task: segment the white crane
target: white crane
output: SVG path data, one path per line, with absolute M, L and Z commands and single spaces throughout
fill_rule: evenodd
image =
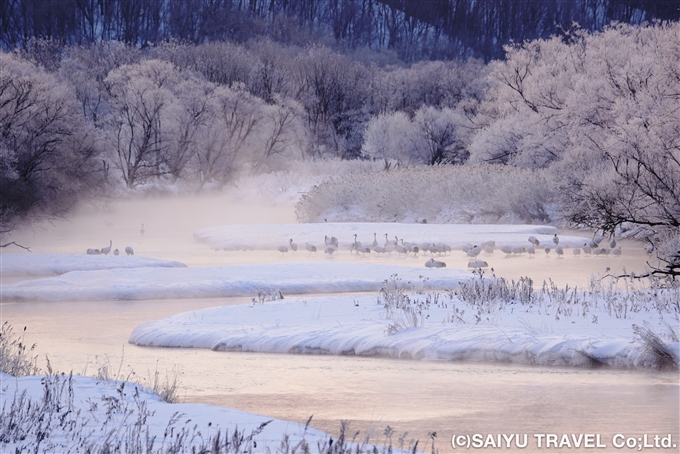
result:
M 371 253 L 371 249 L 367 246 L 362 246 L 360 244 L 357 250 L 357 253 L 361 252 L 364 256 Z
M 425 263 L 425 266 L 429 268 L 441 268 L 446 267 L 446 263 L 442 261 L 435 260 L 432 258 Z
M 351 246 L 351 251 L 356 250 L 358 255 L 359 252 L 359 248 L 361 247 L 361 243 L 357 241 L 357 234 L 354 234 L 354 241 Z
M 482 250 L 480 246 L 475 245 L 467 252 L 467 256 L 474 258 L 475 258 L 480 254 Z
M 101 249 L 101 253 L 105 255 L 107 255 L 111 250 L 112 244 L 112 240 L 110 240 L 110 245 Z
M 317 249 L 315 245 L 312 245 L 308 243 L 305 244 L 306 251 L 307 249 L 310 253 L 310 256 L 312 252 L 316 253 L 317 251 Z
M 134 251 L 132 247 L 128 246 L 126 246 L 125 251 L 128 256 L 134 255 Z
M 278 251 L 284 254 L 288 252 L 288 247 L 283 245 L 278 247 Z
M 482 260 L 473 260 L 469 262 L 468 263 L 467 267 L 472 268 L 484 268 L 488 267 L 488 263 L 486 261 Z
M 403 239 L 401 245 L 398 241 L 398 238 L 397 241 L 395 248 L 399 255 L 404 254 L 408 253 L 407 252 L 406 248 L 403 245 Z M 395 239 L 397 238 L 395 235 Z
M 437 243 L 437 248 L 445 254 L 447 253 L 445 252 L 451 252 L 451 247 L 447 244 L 441 243 Z

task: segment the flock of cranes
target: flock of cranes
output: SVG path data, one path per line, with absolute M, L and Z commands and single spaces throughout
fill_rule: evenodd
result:
M 111 252 L 112 244 L 112 240 L 110 240 L 109 246 L 100 249 L 90 248 L 87 249 L 86 252 L 87 255 L 107 255 Z M 134 251 L 132 247 L 126 245 L 125 250 L 126 255 L 131 256 L 129 255 L 134 255 Z M 121 253 L 118 249 L 114 249 L 113 254 L 117 256 Z
M 107 246 L 100 249 L 94 248 L 89 248 L 85 251 L 87 255 L 107 255 L 111 253 L 112 245 L 112 240 L 110 240 L 110 244 Z M 124 250 L 126 255 L 130 256 L 134 255 L 134 249 L 130 246 L 126 246 Z M 120 251 L 117 248 L 113 250 L 113 255 L 117 256 L 120 255 Z M 140 234 L 144 236 L 145 232 L 144 223 L 140 230 Z M 110 228 L 113 224 L 111 222 L 105 220 L 106 225 Z
M 395 253 L 399 256 L 409 256 L 418 257 L 418 254 L 428 254 L 432 257 L 425 263 L 426 267 L 446 268 L 446 263 L 435 259 L 434 256 L 442 256 L 451 251 L 451 247 L 443 243 L 425 242 L 419 243 L 406 241 L 396 236 L 391 240 L 388 233 L 384 234 L 385 240 L 378 242 L 378 234 L 374 233 L 373 241 L 364 243 L 358 240 L 358 234 L 354 234 L 354 240 L 350 245 L 350 253 L 366 255 L 374 254 L 378 256 Z M 564 257 L 565 247 L 561 245 L 559 236 L 555 233 L 550 244 L 541 244 L 540 240 L 533 235 L 528 238 L 528 245 L 505 245 L 499 248 L 507 256 L 517 256 L 526 254 L 530 257 L 536 256 L 537 251 L 542 250 L 547 257 L 554 251 L 558 258 Z M 607 248 L 603 236 L 596 236 L 592 239 L 584 242 L 583 246 L 571 248 L 574 256 L 586 255 L 603 256 L 614 255 L 621 256 L 621 248 L 617 246 L 616 240 L 612 237 Z M 475 268 L 488 267 L 487 262 L 479 258 L 482 253 L 486 256 L 492 256 L 496 247 L 495 241 L 486 241 L 479 244 L 467 244 L 461 248 L 469 259 L 468 267 Z M 324 253 L 331 256 L 339 250 L 338 241 L 336 237 L 326 235 L 324 241 Z M 278 246 L 278 251 L 284 254 L 290 251 L 296 252 L 298 247 L 291 237 L 287 245 Z M 311 255 L 317 252 L 317 246 L 309 243 L 305 243 L 305 248 Z
M 390 240 L 388 234 L 384 234 L 385 238 L 384 243 L 377 240 L 377 233 L 374 233 L 374 237 L 372 242 L 363 243 L 358 240 L 358 235 L 354 234 L 354 240 L 350 245 L 350 252 L 364 255 L 374 253 L 378 255 L 396 253 L 400 255 L 407 255 L 412 254 L 415 256 L 422 252 L 430 252 L 433 256 L 436 254 L 444 254 L 451 251 L 451 246 L 441 243 L 415 243 L 407 242 L 395 236 L 394 240 Z M 336 237 L 326 235 L 324 239 L 324 254 L 332 255 L 339 250 L 339 243 Z M 279 246 L 278 251 L 284 254 L 290 251 L 296 252 L 298 248 L 297 244 L 291 238 L 287 244 Z M 309 243 L 305 243 L 305 248 L 310 254 L 318 252 L 317 246 Z

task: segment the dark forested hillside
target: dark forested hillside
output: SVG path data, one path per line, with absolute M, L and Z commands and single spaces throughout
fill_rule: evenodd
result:
M 680 16 L 680 0 L 332 0 L 137 0 L 2 0 L 0 4 L 0 43 L 6 50 L 25 45 L 32 37 L 49 38 L 62 44 L 86 44 L 102 40 L 116 40 L 142 47 L 170 37 L 197 43 L 216 40 L 232 40 L 240 42 L 263 35 L 279 42 L 303 44 L 313 41 L 333 42 L 349 48 L 393 49 L 405 61 L 476 56 L 487 60 L 502 57 L 504 44 L 546 37 L 577 25 L 593 32 L 614 21 L 633 24 L 656 20 L 677 20 Z

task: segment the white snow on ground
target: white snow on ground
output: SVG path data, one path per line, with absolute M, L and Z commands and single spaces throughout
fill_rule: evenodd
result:
M 161 268 L 155 267 L 128 269 L 123 268 L 107 270 L 70 272 L 60 276 L 19 282 L 2 287 L 3 301 L 70 301 L 119 299 L 126 300 L 177 298 L 207 298 L 241 296 L 254 296 L 260 291 L 279 290 L 285 294 L 352 292 L 378 291 L 384 280 L 396 273 L 404 279 L 418 282 L 421 276 L 427 277 L 429 287 L 442 289 L 456 286 L 460 280 L 469 278 L 471 272 L 457 269 L 395 266 L 341 262 L 307 262 L 188 268 Z
M 426 243 L 437 243 L 441 242 L 458 249 L 468 243 L 474 245 L 486 241 L 495 241 L 497 249 L 504 245 L 531 245 L 527 240 L 530 235 L 535 236 L 543 245 L 554 247 L 552 238 L 558 231 L 555 227 L 526 225 L 479 225 L 445 224 L 361 223 L 312 223 L 307 224 L 265 224 L 231 225 L 204 229 L 194 232 L 196 239 L 209 243 L 213 248 L 231 250 L 254 249 L 275 249 L 282 245 L 287 245 L 291 238 L 297 243 L 299 248 L 304 251 L 305 242 L 316 246 L 323 253 L 324 236 L 335 236 L 339 242 L 340 249 L 348 249 L 354 241 L 354 235 L 357 234 L 357 240 L 366 246 L 373 242 L 375 232 L 379 245 L 384 245 L 386 232 L 390 241 L 394 241 L 395 236 L 409 242 Z M 584 242 L 584 237 L 562 236 L 559 244 L 568 247 L 581 247 Z
M 161 267 L 186 267 L 181 262 L 136 256 L 97 255 L 77 254 L 10 254 L 4 253 L 1 258 L 0 265 L 3 276 L 18 276 L 22 275 L 33 276 L 43 276 L 60 275 L 72 271 L 88 271 L 118 268 Z
M 221 431 L 221 442 L 225 443 L 225 435 L 232 436 L 236 428 L 247 437 L 263 423 L 270 422 L 253 438 L 254 444 L 246 440 L 239 452 L 248 452 L 245 447 L 250 446 L 253 452 L 275 452 L 286 434 L 292 447 L 304 439 L 314 450 L 318 442 L 328 438 L 327 434 L 300 424 L 217 406 L 201 404 L 171 404 L 161 401 L 159 397 L 140 385 L 128 382 L 121 388 L 121 382 L 97 380 L 89 377 L 60 375 L 15 377 L 0 372 L 0 400 L 7 409 L 14 405 L 13 420 L 6 419 L 0 426 L 0 452 L 88 452 L 88 448 L 99 453 L 107 444 L 111 452 L 189 452 Z M 50 395 L 46 398 L 45 383 L 49 383 Z M 24 391 L 22 410 L 17 406 Z M 149 447 L 148 440 L 155 437 L 154 444 Z M 34 403 L 28 407 L 28 398 Z M 177 450 L 169 448 L 180 446 Z
M 585 317 L 578 314 L 585 309 L 580 305 L 573 307 L 572 316 L 565 315 L 566 306 L 556 318 L 558 305 L 544 303 L 531 305 L 511 304 L 499 305 L 480 311 L 462 302 L 455 296 L 440 295 L 438 303 L 427 305 L 425 295 L 412 295 L 413 300 L 419 300 L 424 326 L 399 329 L 395 334 L 389 334 L 388 326 L 405 318 L 397 312 L 397 316 L 389 318 L 382 304 L 378 304 L 377 296 L 353 296 L 301 298 L 256 304 L 213 308 L 175 315 L 161 320 L 147 322 L 135 328 L 129 340 L 132 344 L 152 346 L 207 348 L 218 350 L 263 352 L 374 355 L 431 360 L 459 360 L 463 359 L 501 361 L 546 365 L 582 366 L 589 364 L 587 355 L 613 367 L 649 367 L 652 361 L 644 346 L 634 338 L 632 325 L 649 321 L 655 328 L 659 327 L 659 313 L 644 311 L 621 318 L 610 316 L 602 300 L 596 308 L 591 304 Z M 677 315 L 665 314 L 668 321 L 678 330 Z M 680 354 L 680 343 L 668 344 L 677 359 Z

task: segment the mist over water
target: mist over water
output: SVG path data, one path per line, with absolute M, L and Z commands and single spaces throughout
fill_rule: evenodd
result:
M 227 264 L 209 248 L 196 242 L 192 233 L 199 229 L 223 225 L 257 223 L 290 223 L 296 221 L 291 203 L 269 201 L 258 198 L 238 195 L 231 193 L 196 196 L 163 196 L 109 201 L 100 206 L 81 207 L 68 220 L 58 221 L 18 232 L 12 236 L 12 240 L 30 247 L 33 253 L 62 253 L 75 254 L 84 253 L 89 248 L 100 249 L 109 245 L 109 240 L 113 242 L 112 251 L 117 248 L 123 255 L 126 246 L 132 246 L 136 255 L 181 261 L 190 266 L 201 266 Z M 10 252 L 24 253 L 18 248 Z
M 294 199 L 290 197 L 267 197 L 251 189 L 244 194 L 231 191 L 225 194 L 211 194 L 199 196 L 170 196 L 112 200 L 97 206 L 82 207 L 68 220 L 58 221 L 15 233 L 10 239 L 30 247 L 34 253 L 80 254 L 91 248 L 101 249 L 113 242 L 112 251 L 117 248 L 122 256 L 126 246 L 131 246 L 137 255 L 161 259 L 178 260 L 189 266 L 214 266 L 244 264 L 328 260 L 412 266 L 422 266 L 431 256 L 422 253 L 417 257 L 400 257 L 396 254 L 379 256 L 351 254 L 349 249 L 342 249 L 329 258 L 321 252 L 309 256 L 301 243 L 299 253 L 282 255 L 275 250 L 253 250 L 233 251 L 213 250 L 208 244 L 198 242 L 192 234 L 197 230 L 224 225 L 268 223 L 279 224 L 295 223 Z M 479 258 L 488 262 L 490 266 L 484 273 L 516 280 L 524 276 L 532 277 L 535 287 L 550 279 L 560 286 L 587 288 L 591 277 L 600 278 L 610 268 L 612 274 L 627 272 L 644 273 L 647 261 L 654 264 L 653 258 L 647 256 L 641 243 L 631 240 L 617 240 L 623 251 L 622 256 L 575 256 L 566 248 L 564 256 L 558 258 L 554 250 L 546 255 L 541 245 L 534 257 L 506 255 L 497 248 L 493 255 L 480 254 Z M 440 259 L 445 261 L 448 267 L 466 269 L 469 258 L 461 251 L 455 250 Z M 588 232 L 564 231 L 565 235 L 584 236 L 584 243 L 590 236 Z M 2 252 L 28 253 L 17 248 Z M 360 241 L 372 242 L 374 238 L 359 238 Z M 376 232 L 381 239 L 386 232 Z M 329 226 L 328 235 L 335 234 Z M 340 238 L 348 242 L 354 238 Z M 17 281 L 13 278 L 4 284 Z M 323 245 L 323 237 L 317 240 Z
M 370 432 L 378 443 L 387 424 L 395 430 L 394 441 L 405 431 L 409 438 L 428 439 L 428 432 L 437 431 L 437 448 L 449 453 L 452 433 L 566 433 L 601 433 L 609 442 L 613 433 L 679 435 L 679 390 L 677 373 L 528 367 L 516 365 L 414 361 L 377 358 L 239 353 L 189 349 L 144 348 L 126 344 L 132 329 L 145 321 L 219 305 L 248 303 L 249 297 L 195 300 L 99 301 L 47 303 L 17 303 L 0 305 L 3 321 L 9 321 L 17 330 L 27 326 L 26 340 L 36 344 L 42 362 L 47 355 L 54 370 L 93 374 L 97 362 L 108 361 L 125 376 L 132 370 L 141 377 L 178 368 L 182 371 L 182 395 L 187 402 L 201 402 L 232 407 L 303 424 L 313 414 L 312 426 L 337 435 L 341 420 L 351 420 L 350 431 Z M 195 230 L 229 224 L 296 222 L 292 204 L 231 195 L 155 198 L 113 201 L 97 210 L 82 209 L 71 219 L 16 234 L 11 239 L 31 247 L 34 253 L 84 254 L 87 248 L 107 247 L 110 239 L 123 255 L 125 246 L 133 246 L 137 255 L 181 261 L 192 267 L 248 263 L 335 260 L 422 266 L 427 257 L 365 257 L 342 250 L 332 258 L 300 252 L 284 256 L 276 251 L 216 251 L 192 237 Z M 539 250 L 535 257 L 506 257 L 498 250 L 489 260 L 497 275 L 509 278 L 532 276 L 536 285 L 551 277 L 556 283 L 585 286 L 592 275 L 604 273 L 605 268 L 641 272 L 648 258 L 638 243 L 622 241 L 622 257 L 575 257 L 568 249 L 562 259 Z M 454 251 L 442 259 L 451 267 L 465 267 L 468 259 L 461 251 Z

